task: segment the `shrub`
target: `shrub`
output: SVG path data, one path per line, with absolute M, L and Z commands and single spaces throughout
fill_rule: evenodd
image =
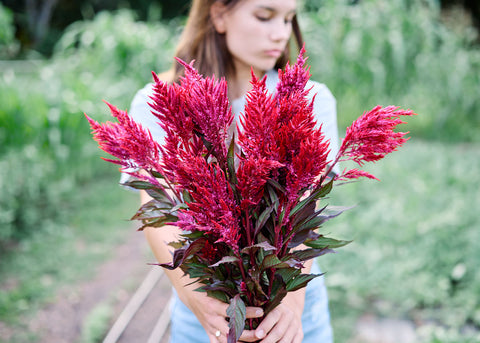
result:
M 480 50 L 472 44 L 476 35 L 460 36 L 447 29 L 440 20 L 440 10 L 436 1 L 404 0 L 381 1 L 375 0 L 366 0 L 350 6 L 344 1 L 325 0 L 317 12 L 306 14 L 304 23 L 306 34 L 307 48 L 311 56 L 312 71 L 317 78 L 328 85 L 337 98 L 339 107 L 339 120 L 342 126 L 351 121 L 364 109 L 370 108 L 378 103 L 383 105 L 392 104 L 412 108 L 421 115 L 409 123 L 412 133 L 419 136 L 447 141 L 478 141 L 480 125 Z
M 101 13 L 94 20 L 76 23 L 69 27 L 58 44 L 54 57 L 39 66 L 38 70 L 28 73 L 18 73 L 12 66 L 0 81 L 0 156 L 1 160 L 0 183 L 0 243 L 23 238 L 33 230 L 40 230 L 44 222 L 58 220 L 72 210 L 73 206 L 67 206 L 75 189 L 89 180 L 106 172 L 111 173 L 113 183 L 117 176 L 114 168 L 105 165 L 99 158 L 100 152 L 91 137 L 89 126 L 83 115 L 83 111 L 98 119 L 109 114 L 103 99 L 127 108 L 136 90 L 151 80 L 151 70 L 165 70 L 172 62 L 171 46 L 175 36 L 174 30 L 160 22 L 156 24 L 135 22 L 133 15 L 128 10 L 115 13 Z
M 18 43 L 15 38 L 15 31 L 13 23 L 13 16 L 10 10 L 4 6 L 0 2 L 0 59 L 8 58 L 15 55 L 19 48 Z

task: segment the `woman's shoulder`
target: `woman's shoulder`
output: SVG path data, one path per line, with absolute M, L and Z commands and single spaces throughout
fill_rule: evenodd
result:
M 317 100 L 320 99 L 324 101 L 330 101 L 335 102 L 336 100 L 329 88 L 323 83 L 318 82 L 313 80 L 309 80 L 306 85 L 306 89 L 309 89 L 309 96 L 311 97 L 315 96 Z
M 153 93 L 153 88 L 154 84 L 153 82 L 149 82 L 142 88 L 138 90 L 134 98 L 135 102 L 135 99 L 140 100 L 149 98 Z M 161 73 L 156 74 L 159 80 L 164 82 L 171 83 L 173 79 L 174 71 L 172 70 L 168 70 Z

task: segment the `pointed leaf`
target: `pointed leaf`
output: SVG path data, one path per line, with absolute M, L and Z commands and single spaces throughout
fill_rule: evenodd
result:
M 233 256 L 224 256 L 222 259 L 214 264 L 213 264 L 208 267 L 216 267 L 222 264 L 227 263 L 236 263 L 240 260 L 237 257 Z
M 124 183 L 123 184 L 123 185 L 137 189 L 143 189 L 143 190 L 155 188 L 157 186 L 155 186 L 148 182 L 144 181 L 136 180 L 132 180 L 134 181 L 128 181 Z
M 311 240 L 311 241 L 307 240 L 304 244 L 312 248 L 320 249 L 327 248 L 338 248 L 346 245 L 350 243 L 351 243 L 351 241 L 339 240 L 323 236 L 321 236 L 315 240 Z
M 257 249 L 261 249 L 265 251 L 271 251 L 276 250 L 276 248 L 266 241 L 264 241 L 259 243 L 243 248 L 241 251 L 241 253 L 243 253 L 247 254 L 252 250 L 256 251 Z
M 270 254 L 266 256 L 265 257 L 262 262 L 260 268 L 260 270 L 265 270 L 265 269 L 274 267 L 282 263 L 282 261 L 274 254 Z
M 321 187 L 312 192 L 312 194 L 303 200 L 298 203 L 291 212 L 289 216 L 294 216 L 295 214 L 301 210 L 306 206 L 312 202 L 316 202 L 319 199 L 326 196 L 331 191 L 333 184 L 333 179 Z
M 287 283 L 295 277 L 299 275 L 301 272 L 301 270 L 296 268 L 282 268 L 284 269 L 280 269 L 276 270 L 275 274 L 280 276 L 283 280 L 285 284 Z
M 160 178 L 163 179 L 165 178 L 164 175 L 155 170 L 151 169 L 153 170 L 150 170 L 151 175 L 156 178 Z
M 288 292 L 294 291 L 300 289 L 304 287 L 308 284 L 308 282 L 317 277 L 323 275 L 321 274 L 300 274 L 289 282 L 287 284 L 286 288 Z
M 227 315 L 229 318 L 229 330 L 227 338 L 227 343 L 236 343 L 240 337 L 243 331 L 245 326 L 246 314 L 246 307 L 239 294 L 238 294 L 233 298 L 231 299 L 229 307 L 227 309 Z
M 192 255 L 201 250 L 204 246 L 207 239 L 203 237 L 201 237 L 184 247 L 174 251 L 173 258 L 172 262 L 169 263 L 159 264 L 163 267 L 172 270 L 176 268 L 181 265 L 184 261 Z
M 269 218 L 274 209 L 273 206 L 269 206 L 262 212 L 257 221 L 256 224 L 254 236 L 256 236 L 258 232 L 265 224 Z
M 328 253 L 334 253 L 334 250 L 328 248 L 325 248 L 321 249 L 312 249 L 298 250 L 293 252 L 292 254 L 297 258 L 302 261 L 306 261 L 313 258 L 324 255 Z
M 231 141 L 228 151 L 227 156 L 227 165 L 229 173 L 230 178 L 230 182 L 235 185 L 237 182 L 236 174 L 235 169 L 235 134 L 234 134 Z

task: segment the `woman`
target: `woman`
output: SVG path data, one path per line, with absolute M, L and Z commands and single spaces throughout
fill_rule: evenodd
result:
M 289 41 L 293 31 L 299 47 L 302 43 L 296 17 L 296 0 L 194 0 L 185 29 L 179 43 L 176 56 L 187 62 L 195 60 L 194 66 L 203 75 L 225 76 L 228 83 L 228 95 L 236 118 L 243 109 L 245 93 L 250 89 L 251 67 L 258 78 L 267 75 L 267 87 L 272 93 L 278 80 L 276 69 L 285 66 L 289 54 Z M 244 331 L 239 341 L 251 342 L 260 340 L 265 343 L 276 342 L 313 342 L 328 343 L 332 342 L 326 291 L 322 278 L 316 278 L 307 288 L 288 294 L 282 303 L 266 316 L 256 330 Z M 178 269 L 166 272 L 175 289 L 174 302 L 172 309 L 172 323 L 171 342 L 226 342 L 228 330 L 226 315 L 227 305 L 202 293 L 194 291 L 195 285 Z M 331 155 L 336 154 L 337 135 L 335 99 L 324 85 L 312 82 L 306 86 L 312 88 L 310 95 L 316 94 L 314 106 L 315 114 L 332 146 Z M 154 138 L 162 143 L 163 133 L 152 114 L 147 103 L 152 90 L 151 84 L 138 92 L 133 101 L 130 112 L 134 119 L 150 129 Z M 170 248 L 166 243 L 177 239 L 178 229 L 173 227 L 159 229 L 147 228 L 144 233 L 158 261 L 163 263 L 171 261 Z M 169 71 L 159 76 L 166 82 L 178 81 L 183 68 L 177 64 Z M 247 308 L 247 318 L 263 317 L 262 308 Z M 149 201 L 148 196 L 144 193 L 141 201 Z M 312 267 L 311 262 L 306 268 L 307 273 Z M 312 271 L 319 272 L 315 264 Z

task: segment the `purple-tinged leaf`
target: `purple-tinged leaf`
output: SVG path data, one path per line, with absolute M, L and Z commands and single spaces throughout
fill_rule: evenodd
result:
M 237 257 L 233 256 L 224 256 L 222 259 L 214 264 L 213 264 L 208 267 L 216 267 L 222 264 L 227 263 L 236 263 L 240 260 Z
M 187 246 L 181 248 L 174 251 L 173 258 L 172 262 L 160 264 L 163 267 L 172 270 L 179 266 L 189 257 L 202 249 L 207 241 L 207 239 L 202 237 L 203 238 L 199 238 Z
M 229 318 L 229 330 L 227 338 L 227 343 L 236 343 L 240 337 L 243 331 L 245 326 L 246 312 L 246 308 L 244 303 L 241 299 L 239 293 L 231 299 L 229 307 L 227 309 L 227 315 Z
M 264 242 L 259 243 L 246 247 L 240 251 L 243 253 L 248 254 L 252 249 L 254 252 L 258 249 L 261 249 L 265 251 L 271 251 L 276 250 L 276 248 L 266 241 L 262 241 Z
M 330 253 L 334 253 L 334 250 L 327 248 L 319 249 L 310 249 L 300 250 L 292 252 L 292 256 L 293 255 L 298 259 L 302 261 L 306 261 L 310 259 Z

